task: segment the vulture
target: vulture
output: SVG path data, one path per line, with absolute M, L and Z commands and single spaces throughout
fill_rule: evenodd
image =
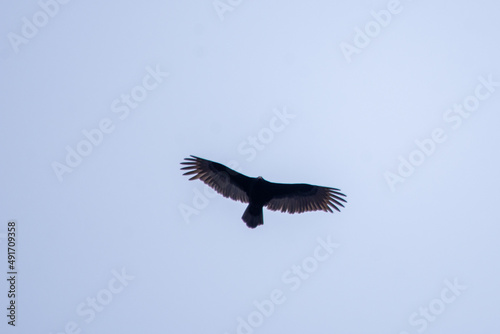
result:
M 344 207 L 342 202 L 346 203 L 345 196 L 339 189 L 306 184 L 289 184 L 269 182 L 260 176 L 256 178 L 246 176 L 219 163 L 204 159 L 192 155 L 184 159 L 181 170 L 187 171 L 182 175 L 193 175 L 189 180 L 199 179 L 225 197 L 238 201 L 249 204 L 243 214 L 242 219 L 250 229 L 263 224 L 263 206 L 270 210 L 291 213 L 300 213 L 308 211 L 324 211 L 333 213 L 332 208 L 340 212 L 339 207 Z

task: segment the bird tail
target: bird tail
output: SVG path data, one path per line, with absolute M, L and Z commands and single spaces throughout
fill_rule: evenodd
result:
M 255 228 L 260 225 L 263 225 L 263 207 L 261 206 L 256 206 L 252 204 L 249 204 L 249 205 L 246 209 L 242 217 L 242 220 L 246 223 L 249 228 Z

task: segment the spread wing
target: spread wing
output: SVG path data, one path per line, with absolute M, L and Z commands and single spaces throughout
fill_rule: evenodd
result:
M 245 203 L 249 202 L 247 193 L 250 185 L 253 179 L 237 172 L 219 163 L 204 159 L 191 155 L 191 158 L 186 158 L 181 164 L 187 166 L 180 168 L 187 171 L 182 175 L 193 175 L 190 180 L 200 179 L 206 184 L 225 197 Z
M 339 211 L 339 207 L 345 207 L 342 203 L 347 201 L 340 196 L 346 196 L 338 191 L 341 190 L 334 188 L 324 187 L 306 184 L 285 184 L 269 182 L 268 190 L 272 195 L 272 199 L 266 204 L 267 208 L 271 210 L 292 213 L 300 213 L 308 211 L 316 211 L 320 210 L 329 212 L 333 212 L 332 209 Z

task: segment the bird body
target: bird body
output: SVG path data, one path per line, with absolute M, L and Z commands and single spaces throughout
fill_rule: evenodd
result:
M 263 224 L 263 208 L 272 198 L 272 194 L 268 191 L 269 187 L 269 182 L 265 180 L 259 175 L 250 185 L 248 192 L 248 196 L 250 200 L 249 204 L 242 217 L 242 220 L 246 223 L 248 227 L 253 228 Z
M 337 206 L 345 206 L 340 202 L 346 202 L 341 196 L 346 197 L 336 188 L 323 187 L 307 184 L 287 184 L 270 182 L 260 177 L 254 178 L 243 175 L 221 164 L 194 156 L 180 163 L 187 166 L 180 168 L 187 171 L 183 175 L 193 175 L 190 180 L 199 179 L 224 196 L 245 203 L 249 203 L 242 217 L 248 227 L 253 228 L 263 224 L 263 206 L 271 210 L 292 213 L 299 213 L 320 210 L 330 212 L 334 209 L 340 211 Z

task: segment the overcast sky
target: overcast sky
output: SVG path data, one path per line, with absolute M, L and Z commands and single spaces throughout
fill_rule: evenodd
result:
M 352 1 L 335 4 L 330 1 L 251 1 L 237 0 L 120 2 L 112 4 L 54 0 L 4 2 L 0 23 L 1 97 L 0 132 L 2 168 L 0 190 L 1 333 L 256 333 L 499 333 L 500 217 L 498 210 L 499 193 L 500 89 L 499 4 L 494 1 Z M 250 176 L 286 183 L 307 183 L 339 188 L 347 195 L 348 205 L 339 213 L 316 212 L 292 215 L 264 210 L 264 225 L 252 230 L 240 219 L 247 205 L 224 198 L 197 181 L 187 181 L 178 164 L 191 154 L 228 165 Z M 15 274 L 8 274 L 8 227 L 15 226 Z M 15 322 L 8 317 L 11 303 L 15 304 Z M 13 287 L 16 297 L 7 297 Z

